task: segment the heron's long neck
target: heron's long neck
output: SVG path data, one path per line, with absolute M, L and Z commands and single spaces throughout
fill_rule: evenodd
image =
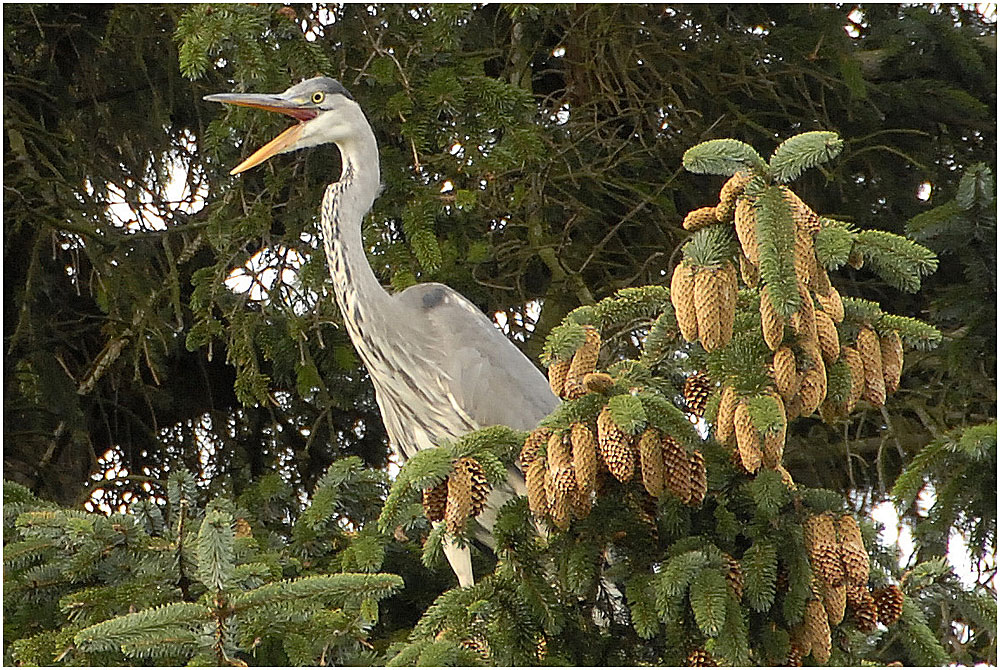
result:
M 390 297 L 379 283 L 366 257 L 362 234 L 362 222 L 372 205 L 380 187 L 378 150 L 374 136 L 367 128 L 348 143 L 340 145 L 343 167 L 340 180 L 328 186 L 323 200 L 321 223 L 328 265 L 334 285 L 336 298 L 351 336 L 357 346 L 362 332 L 381 311 L 379 306 Z

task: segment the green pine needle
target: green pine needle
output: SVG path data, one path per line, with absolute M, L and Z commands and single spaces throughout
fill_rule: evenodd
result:
M 696 174 L 712 174 L 730 176 L 739 171 L 749 168 L 759 172 L 765 169 L 766 165 L 762 157 L 748 144 L 734 139 L 717 139 L 703 142 L 687 150 L 682 157 L 682 165 L 689 171 Z
M 786 183 L 795 179 L 805 170 L 833 159 L 841 152 L 844 143 L 836 133 L 825 131 L 811 131 L 794 136 L 786 140 L 779 145 L 770 159 L 769 167 L 774 178 L 780 182 Z

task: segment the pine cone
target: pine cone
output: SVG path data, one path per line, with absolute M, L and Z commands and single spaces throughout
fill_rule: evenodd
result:
M 823 596 L 824 606 L 826 611 L 831 625 L 836 625 L 842 622 L 846 611 L 846 585 L 842 584 L 834 588 L 825 584 Z
M 800 284 L 806 286 L 812 286 L 814 268 L 816 261 L 812 235 L 800 226 L 796 226 L 794 236 L 793 257 L 794 267 L 797 279 Z
M 553 523 L 562 530 L 567 530 L 569 526 L 576 492 L 576 485 L 575 476 L 571 467 L 563 467 L 554 472 L 550 466 L 550 474 L 552 482 L 552 488 L 554 493 L 550 513 Z
M 459 535 L 464 528 L 466 523 L 472 512 L 472 484 L 470 472 L 467 468 L 461 466 L 456 462 L 447 481 L 447 501 L 444 519 L 448 533 L 453 536 Z
M 721 444 L 727 444 L 734 431 L 734 414 L 738 399 L 735 389 L 731 386 L 725 386 L 723 389 L 718 409 L 716 414 L 715 431 L 715 438 Z
M 802 408 L 799 416 L 806 416 L 810 415 L 817 410 L 824 399 L 826 394 L 826 381 L 825 370 L 817 367 L 809 369 L 804 373 L 801 386 L 799 391 L 802 403 Z
M 731 289 L 729 277 L 725 269 L 699 268 L 695 276 L 694 300 L 698 334 L 701 344 L 706 351 L 713 351 L 727 345 L 732 336 L 731 319 L 729 314 Z
M 614 385 L 614 380 L 609 374 L 601 372 L 592 372 L 584 376 L 583 380 L 583 384 L 587 392 L 598 393 L 605 393 L 612 389 Z
M 835 287 L 831 286 L 828 291 L 824 292 L 817 291 L 815 295 L 817 302 L 819 302 L 824 312 L 826 312 L 836 324 L 843 322 L 844 318 L 844 308 L 841 296 Z
M 683 386 L 682 393 L 690 413 L 700 418 L 704 416 L 706 406 L 713 387 L 712 383 L 706 374 L 698 372 L 687 377 Z
M 847 414 L 851 412 L 863 395 L 865 387 L 865 374 L 863 362 L 859 353 L 854 347 L 843 346 L 841 350 L 841 355 L 850 370 L 851 376 L 851 386 L 848 400 L 846 404 L 846 408 Z
M 471 511 L 470 516 L 475 517 L 479 515 L 485 506 L 491 489 L 482 466 L 478 461 L 472 458 L 463 458 L 456 462 L 455 467 L 460 467 L 465 468 L 468 472 L 471 485 Z
M 550 434 L 547 443 L 546 458 L 550 474 L 553 474 L 557 470 L 571 467 L 572 459 L 570 448 L 566 441 L 566 435 L 562 432 Z
M 573 469 L 576 477 L 578 490 L 588 495 L 595 490 L 596 484 L 597 462 L 597 442 L 592 430 L 585 423 L 572 423 L 571 430 L 571 436 Z
M 547 428 L 536 428 L 526 438 L 519 456 L 519 466 L 522 471 L 526 471 L 527 467 L 538 457 L 541 445 L 547 443 L 548 439 L 551 434 L 551 430 Z
M 797 490 L 797 486 L 794 481 L 791 475 L 784 467 L 779 465 L 776 469 L 780 476 L 783 484 L 790 490 L 793 491 Z
M 839 554 L 844 566 L 848 581 L 858 584 L 867 584 L 869 576 L 869 558 L 864 546 L 860 530 L 854 517 L 849 514 L 844 514 L 837 520 L 836 529 L 839 539 Z
M 756 211 L 748 198 L 742 196 L 737 198 L 734 216 L 735 228 L 744 254 L 753 265 L 758 266 L 760 262 L 756 226 Z
M 760 445 L 760 437 L 753 424 L 747 405 L 741 401 L 736 407 L 734 414 L 734 424 L 739 454 L 743 468 L 752 474 L 758 471 L 762 462 L 762 453 Z
M 744 580 L 742 568 L 740 562 L 728 554 L 723 554 L 726 564 L 726 572 L 725 577 L 729 586 L 738 600 L 742 598 L 744 586 Z
M 760 308 L 761 322 L 763 337 L 768 347 L 773 351 L 777 349 L 781 344 L 783 337 L 783 326 L 784 322 L 782 318 L 775 309 L 769 298 L 768 288 L 766 285 L 761 288 L 760 295 Z
M 663 435 L 661 443 L 661 449 L 664 461 L 664 483 L 667 490 L 681 501 L 687 501 L 691 496 L 691 484 L 693 477 L 692 464 L 686 451 L 675 439 L 668 435 Z
M 762 435 L 762 465 L 767 468 L 772 469 L 777 469 L 781 464 L 786 437 L 787 425 L 787 418 L 782 400 L 778 395 L 772 392 L 772 396 L 775 400 L 783 419 L 781 426 L 778 430 L 769 430 Z
M 695 307 L 695 269 L 686 262 L 681 262 L 674 270 L 671 281 L 670 296 L 679 329 L 685 341 L 690 342 L 698 339 L 698 328 L 697 315 Z
M 546 486 L 547 470 L 545 459 L 537 458 L 528 465 L 525 476 L 528 495 L 529 507 L 533 515 L 540 518 L 545 516 L 548 512 L 549 505 Z
M 583 519 L 589 516 L 592 506 L 592 491 L 585 491 L 580 489 L 578 484 L 574 490 L 574 494 L 571 501 L 573 513 L 577 519 Z
M 777 390 L 785 400 L 789 400 L 798 392 L 801 385 L 801 380 L 796 368 L 796 362 L 794 354 L 788 346 L 781 346 L 775 351 L 773 359 L 774 380 Z
M 805 636 L 811 640 L 811 652 L 815 660 L 821 665 L 826 663 L 829 659 L 832 647 L 831 633 L 827 613 L 820 600 L 809 600 L 806 605 L 803 624 Z
M 831 317 L 823 311 L 815 310 L 815 321 L 820 350 L 824 359 L 827 363 L 833 363 L 840 357 L 840 348 L 839 335 L 835 325 Z
M 687 658 L 686 665 L 688 667 L 717 667 L 718 665 L 707 651 L 701 648 L 696 648 L 690 652 Z
M 798 291 L 800 299 L 800 307 L 796 314 L 799 320 L 799 326 L 797 331 L 801 337 L 807 340 L 816 342 L 818 347 L 818 337 L 816 319 L 816 312 L 813 300 L 809 291 L 804 284 L 798 283 Z
M 814 236 L 820 231 L 820 217 L 809 206 L 804 203 L 799 196 L 790 189 L 782 187 L 784 195 L 788 202 L 790 208 L 793 221 L 797 229 L 801 229 L 807 232 L 810 236 Z
M 614 477 L 622 482 L 627 482 L 632 478 L 634 471 L 634 450 L 628 435 L 617 426 L 611 416 L 606 406 L 600 412 L 597 419 L 598 437 L 598 446 L 601 457 L 605 465 Z
M 475 636 L 464 640 L 459 644 L 463 647 L 477 654 L 482 660 L 489 660 L 491 652 L 487 640 L 483 637 L 479 636 Z
M 715 215 L 718 221 L 723 222 L 727 222 L 733 219 L 735 213 L 737 197 L 743 194 L 750 177 L 749 173 L 741 171 L 736 173 L 725 182 L 720 191 L 719 196 L 719 202 L 715 208 Z
M 647 428 L 641 435 L 638 442 L 638 448 L 643 486 L 650 495 L 657 498 L 662 495 L 664 488 L 664 461 L 661 446 L 661 437 L 659 431 L 654 428 Z
M 688 455 L 690 467 L 690 478 L 688 486 L 688 496 L 685 502 L 691 506 L 699 506 L 702 502 L 707 492 L 707 476 L 704 459 L 701 451 L 695 450 Z
M 841 562 L 841 554 L 839 550 L 836 532 L 832 517 L 828 514 L 820 514 L 809 517 L 804 524 L 806 546 L 812 567 L 828 586 L 836 587 L 844 583 L 844 569 Z
M 878 615 L 878 610 L 875 601 L 866 586 L 854 586 L 848 585 L 848 603 L 852 608 L 856 627 L 859 631 L 867 633 L 874 631 L 877 627 Z
M 891 585 L 875 590 L 872 594 L 877 610 L 877 617 L 878 621 L 887 626 L 895 624 L 901 616 L 904 598 L 904 594 L 898 585 Z
M 425 515 L 428 520 L 432 522 L 437 522 L 444 519 L 448 493 L 447 479 L 436 486 L 428 489 L 424 489 L 423 493 L 422 502 Z
M 802 648 L 793 643 L 789 648 L 788 657 L 784 665 L 788 667 L 802 667 L 805 654 L 804 655 Z
M 847 262 L 854 270 L 860 270 L 864 265 L 864 257 L 860 251 L 854 246 L 849 253 Z
M 890 394 L 898 390 L 903 366 L 903 349 L 899 332 L 892 331 L 880 338 L 880 346 L 886 393 Z
M 682 223 L 684 229 L 690 231 L 696 231 L 707 226 L 719 223 L 719 219 L 716 216 L 716 206 L 710 206 L 691 210 L 685 217 Z
M 570 368 L 571 360 L 555 360 L 548 366 L 548 377 L 550 388 L 556 397 L 563 397 L 564 393 L 566 379 Z
M 565 397 L 569 399 L 576 399 L 586 394 L 586 389 L 583 384 L 583 379 L 586 374 L 594 372 L 599 355 L 601 339 L 598 330 L 592 326 L 584 326 L 586 339 L 573 356 L 567 375 L 564 389 Z
M 878 335 L 869 327 L 865 326 L 859 331 L 857 339 L 857 347 L 863 364 L 865 377 L 865 390 L 862 396 L 865 400 L 878 407 L 884 406 L 886 396 L 885 378 L 882 366 L 882 355 Z

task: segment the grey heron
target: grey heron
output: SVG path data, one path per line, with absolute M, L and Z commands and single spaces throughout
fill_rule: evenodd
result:
M 324 144 L 336 144 L 342 157 L 341 178 L 327 187 L 322 201 L 320 227 L 336 299 L 351 339 L 369 373 L 392 449 L 401 460 L 482 427 L 502 424 L 521 431 L 534 428 L 559 402 L 542 373 L 472 302 L 441 283 L 421 283 L 391 295 L 380 284 L 366 258 L 362 240 L 362 221 L 380 191 L 380 165 L 376 138 L 359 104 L 337 80 L 318 76 L 295 85 L 278 94 L 219 94 L 206 96 L 204 100 L 252 107 L 285 114 L 298 121 L 233 169 L 232 174 L 241 173 L 275 155 Z M 498 510 L 507 500 L 526 491 L 522 474 L 510 466 L 506 485 L 494 488 L 479 518 L 475 538 L 494 548 L 491 533 Z M 446 538 L 444 552 L 462 587 L 474 583 L 469 550 Z

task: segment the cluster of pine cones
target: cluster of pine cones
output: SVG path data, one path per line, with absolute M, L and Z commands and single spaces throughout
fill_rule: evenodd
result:
M 813 572 L 812 597 L 807 603 L 803 622 L 793 634 L 792 661 L 801 659 L 811 653 L 816 662 L 823 664 L 829 660 L 831 648 L 830 626 L 842 623 L 849 608 L 857 629 L 863 632 L 873 632 L 878 621 L 889 626 L 897 621 L 902 611 L 903 595 L 898 586 L 891 585 L 873 592 L 868 589 L 869 560 L 856 520 L 849 513 L 838 517 L 826 513 L 810 516 L 804 524 L 806 546 Z
M 589 515 L 594 495 L 598 493 L 600 472 L 605 471 L 622 483 L 639 480 L 648 494 L 657 498 L 668 492 L 689 505 L 700 505 L 707 489 L 704 459 L 699 451 L 689 452 L 671 436 L 650 427 L 636 437 L 618 427 L 605 405 L 592 422 L 575 422 L 567 430 L 554 432 L 541 427 L 528 435 L 520 454 L 519 465 L 525 474 L 530 509 L 539 519 L 548 516 L 558 528 L 567 529 L 572 518 L 584 518 Z M 585 341 L 569 360 L 554 360 L 549 367 L 549 381 L 553 392 L 566 399 L 573 400 L 591 392 L 601 393 L 610 389 L 614 382 L 608 374 L 595 371 L 600 348 L 600 335 L 596 328 L 585 326 Z
M 447 479 L 436 486 L 424 490 L 422 502 L 426 518 L 433 522 L 444 521 L 449 534 L 454 536 L 461 533 L 468 519 L 481 513 L 491 489 L 482 466 L 476 459 L 469 457 L 455 460 Z

